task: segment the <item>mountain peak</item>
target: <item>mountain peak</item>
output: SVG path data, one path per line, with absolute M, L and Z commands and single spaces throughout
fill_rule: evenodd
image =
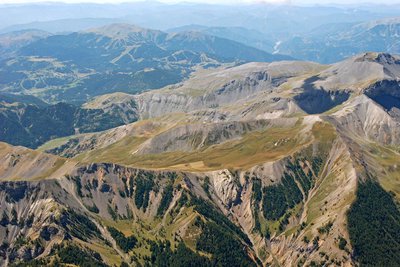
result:
M 117 24 L 112 24 L 96 28 L 91 29 L 84 32 L 89 32 L 98 34 L 106 36 L 115 39 L 125 39 L 129 37 L 134 34 L 143 33 L 147 33 L 152 32 L 156 33 L 160 32 L 160 31 L 143 28 L 135 25 L 122 23 L 115 23 Z
M 398 80 L 400 77 L 400 60 L 398 56 L 393 55 L 386 53 L 369 52 L 360 54 L 348 59 L 332 65 L 318 75 L 322 79 L 313 84 L 326 89 L 336 89 L 340 88 L 342 89 L 359 91 L 370 86 L 376 82 L 386 80 Z
M 399 64 L 400 62 L 400 61 L 399 57 L 393 55 L 388 53 L 384 53 L 380 52 L 381 53 L 375 52 L 368 52 L 360 55 L 356 56 L 354 61 L 357 62 L 373 62 L 378 63 L 383 65 L 386 64 L 391 64 L 389 65 L 395 64 Z

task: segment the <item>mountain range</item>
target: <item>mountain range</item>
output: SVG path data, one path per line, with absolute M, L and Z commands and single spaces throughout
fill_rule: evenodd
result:
M 160 266 L 342 266 L 396 266 L 400 261 L 399 162 L 400 122 L 400 58 L 390 53 L 363 53 L 331 65 L 300 61 L 258 62 L 196 69 L 189 78 L 172 85 L 134 95 L 119 92 L 94 97 L 79 108 L 87 110 L 100 110 L 107 114 L 114 109 L 132 115 L 137 121 L 103 131 L 78 134 L 51 140 L 35 150 L 3 143 L 0 150 L 0 201 L 5 204 L 0 207 L 1 265 L 17 266 L 50 265 L 61 264 L 107 266 L 147 265 Z M 7 97 L 8 102 L 39 106 L 39 102 L 30 97 Z
M 183 266 L 400 266 L 400 85 L 399 4 L 312 5 L 254 3 L 238 4 L 164 3 L 146 1 L 120 4 L 77 4 L 45 3 L 0 5 L 0 266 L 121 266 Z
M 171 33 L 193 31 L 234 41 L 269 53 L 282 54 L 301 60 L 314 61 L 324 64 L 331 64 L 366 51 L 393 53 L 399 53 L 397 40 L 398 28 L 399 5 L 360 4 L 356 5 L 294 5 L 259 3 L 232 5 L 184 3 L 166 4 L 153 1 L 117 4 L 112 5 L 104 4 L 81 4 L 37 3 L 30 5 L 0 5 L 0 22 L 3 27 L 0 31 L 3 34 L 12 34 L 16 31 L 29 31 L 33 29 L 59 35 L 65 35 L 69 33 L 86 31 L 93 28 L 106 27 L 111 24 L 134 24 Z M 3 52 L 0 35 L 0 59 Z
M 305 37 L 299 36 L 281 44 L 278 49 L 279 53 L 283 53 L 289 55 L 294 54 L 298 55 L 298 58 L 325 63 L 330 63 L 335 62 L 339 59 L 343 59 L 354 55 L 364 51 L 384 52 L 397 54 L 400 53 L 399 41 L 400 19 L 399 17 L 390 18 L 370 21 L 361 23 L 343 24 L 336 25 L 334 24 L 317 28 L 312 31 Z
M 383 19 L 361 22 L 337 22 L 320 25 L 307 31 L 275 37 L 257 30 L 240 27 L 209 27 L 198 25 L 187 25 L 168 30 L 172 32 L 196 31 L 236 41 L 258 49 L 272 53 L 277 53 L 291 56 L 297 59 L 317 62 L 325 64 L 329 64 L 337 62 L 366 51 L 393 53 L 396 54 L 400 53 L 399 44 L 400 17 L 392 17 Z
M 120 91 L 128 93 L 136 93 L 146 90 L 160 88 L 169 84 L 180 82 L 191 74 L 195 68 L 218 66 L 222 64 L 234 64 L 252 61 L 270 61 L 291 59 L 287 56 L 275 55 L 229 40 L 194 32 L 188 32 L 176 34 L 168 34 L 160 31 L 146 29 L 126 24 L 114 24 L 81 32 L 62 35 L 40 35 L 44 38 L 39 38 L 35 31 L 26 31 L 3 35 L 3 39 L 14 39 L 1 49 L 5 51 L 0 62 L 1 91 L 34 95 L 47 102 L 56 103 L 61 101 L 78 104 L 82 104 L 94 96 Z M 10 52 L 6 52 L 13 47 L 17 47 L 12 56 L 7 58 Z

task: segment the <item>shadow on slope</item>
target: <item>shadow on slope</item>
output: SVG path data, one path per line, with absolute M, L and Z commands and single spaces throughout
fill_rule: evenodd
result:
M 368 88 L 365 92 L 366 95 L 383 107 L 388 111 L 390 111 L 394 108 L 400 109 L 400 83 L 397 81 L 393 81 L 386 80 L 380 81 L 375 83 Z
M 317 76 L 312 76 L 304 81 L 303 88 L 303 92 L 295 96 L 294 99 L 297 105 L 308 114 L 319 114 L 327 111 L 338 105 L 339 105 L 348 100 L 350 94 L 345 91 L 326 91 L 322 89 L 316 89 L 313 83 L 314 82 L 321 78 Z

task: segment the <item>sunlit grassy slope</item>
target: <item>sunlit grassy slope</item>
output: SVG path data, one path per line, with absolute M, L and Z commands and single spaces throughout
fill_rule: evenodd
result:
M 146 168 L 153 168 L 157 169 L 161 168 L 176 169 L 192 171 L 199 171 L 214 170 L 226 168 L 239 169 L 245 169 L 260 163 L 276 160 L 291 154 L 312 140 L 311 136 L 304 137 L 304 133 L 300 133 L 304 127 L 300 119 L 297 124 L 291 127 L 275 127 L 262 131 L 256 131 L 245 134 L 242 138 L 221 143 L 222 144 L 212 145 L 193 152 L 182 152 L 178 151 L 155 154 L 139 155 L 134 153 L 138 148 L 147 139 L 142 137 L 128 137 L 108 147 L 83 154 L 77 157 L 78 160 L 89 162 L 112 162 L 124 165 Z
M 0 160 L 4 163 L 0 168 L 0 180 L 6 179 L 7 180 L 37 180 L 49 178 L 56 178 L 61 176 L 75 165 L 74 161 L 69 161 L 63 158 L 56 156 L 43 153 L 22 147 L 16 147 L 0 142 Z
M 377 170 L 377 177 L 381 185 L 385 190 L 393 193 L 396 198 L 400 200 L 400 155 L 397 150 L 393 147 L 380 145 L 375 143 L 368 143 L 368 153 L 374 160 L 377 165 L 373 167 Z

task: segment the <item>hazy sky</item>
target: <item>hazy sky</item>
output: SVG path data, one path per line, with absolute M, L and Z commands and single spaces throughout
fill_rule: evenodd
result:
M 225 4 L 234 3 L 246 3 L 257 2 L 280 3 L 305 4 L 312 4 L 310 3 L 323 4 L 333 3 L 342 4 L 353 4 L 369 2 L 370 3 L 381 3 L 391 4 L 396 3 L 396 4 L 400 3 L 400 0 L 379 0 L 378 2 L 373 0 L 158 0 L 161 2 L 171 3 L 182 2 L 192 2 L 215 3 L 221 3 Z M 54 2 L 77 3 L 83 2 L 106 3 L 112 3 L 131 2 L 144 1 L 142 0 L 51 0 L 48 2 Z M 44 0 L 0 0 L 0 4 L 30 3 L 39 2 L 44 2 Z

